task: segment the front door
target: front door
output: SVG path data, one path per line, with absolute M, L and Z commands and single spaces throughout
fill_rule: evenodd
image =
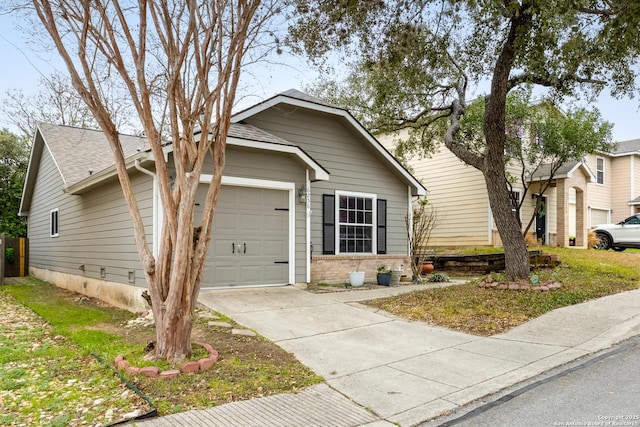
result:
M 536 237 L 544 246 L 547 242 L 546 240 L 547 230 L 547 197 L 543 196 L 538 207 L 536 211 Z
M 289 242 L 288 238 L 289 216 L 287 191 L 224 185 L 221 190 L 214 218 L 214 227 L 201 288 L 267 285 L 288 285 Z M 208 185 L 202 184 L 198 190 L 196 210 L 196 221 L 200 220 Z

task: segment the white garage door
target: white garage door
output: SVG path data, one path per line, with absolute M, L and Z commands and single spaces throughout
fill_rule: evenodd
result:
M 600 224 L 606 224 L 610 222 L 609 217 L 609 210 L 597 209 L 592 208 L 590 211 L 590 217 L 591 221 L 590 228 Z
M 288 191 L 231 186 L 222 186 L 214 219 L 213 233 L 202 283 L 202 288 L 217 287 L 269 285 L 288 284 L 288 224 L 289 220 L 288 203 Z M 197 199 L 200 206 L 196 206 L 196 220 L 201 219 L 200 215 L 207 189 L 207 185 L 200 185 Z

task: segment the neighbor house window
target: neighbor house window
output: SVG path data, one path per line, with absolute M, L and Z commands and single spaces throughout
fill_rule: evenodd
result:
M 511 203 L 512 213 L 515 218 L 519 220 L 520 219 L 519 214 L 520 196 L 520 192 L 516 191 L 510 191 L 510 199 Z
M 55 209 L 50 211 L 50 237 L 55 237 L 59 236 L 59 209 Z
M 605 180 L 604 176 L 605 168 L 605 163 L 604 158 L 600 157 L 596 157 L 596 180 L 597 184 L 599 184 L 603 185 Z
M 376 194 L 358 193 L 336 191 L 334 194 L 322 194 L 322 254 L 327 255 L 335 255 L 340 253 L 387 254 L 387 199 L 379 198 Z

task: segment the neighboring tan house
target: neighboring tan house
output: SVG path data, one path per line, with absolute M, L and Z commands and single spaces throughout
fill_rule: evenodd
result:
M 377 265 L 408 265 L 405 218 L 413 197 L 426 194 L 426 189 L 348 112 L 294 90 L 290 90 L 234 115 L 228 138 L 222 191 L 218 202 L 208 260 L 202 283 L 203 288 L 285 285 L 315 281 L 346 281 L 350 270 L 365 270 L 369 280 L 374 280 Z M 147 286 L 134 242 L 131 222 L 116 175 L 111 153 L 104 135 L 98 131 L 40 123 L 35 134 L 21 206 L 21 215 L 27 216 L 30 254 L 30 274 L 67 288 L 106 300 L 115 305 L 133 309 L 141 308 L 140 288 Z M 154 161 L 143 137 L 123 136 L 122 141 L 128 168 L 145 224 L 147 235 L 155 254 L 162 223 L 162 212 L 154 171 Z M 199 196 L 203 201 L 212 170 L 209 161 L 209 171 L 204 172 Z M 171 144 L 166 149 L 168 161 L 172 164 Z M 201 214 L 196 203 L 196 221 Z
M 585 160 L 565 163 L 556 173 L 551 186 L 543 195 L 543 207 L 537 214 L 530 230 L 545 244 L 556 246 L 570 246 L 570 237 L 575 237 L 575 246 L 586 246 L 588 230 L 598 224 L 620 221 L 635 213 L 640 212 L 640 140 L 619 142 L 616 150 L 610 153 L 598 153 L 589 155 Z M 440 146 L 437 152 L 430 157 L 410 160 L 407 165 L 429 190 L 428 199 L 436 210 L 441 222 L 434 231 L 428 246 L 443 247 L 501 246 L 500 238 L 492 217 L 484 178 L 481 172 L 463 163 L 444 146 Z M 542 168 L 533 177 L 532 185 L 522 206 L 520 213 L 524 228 L 533 214 L 540 189 L 535 182 L 548 179 L 548 169 Z M 393 144 L 393 137 L 378 137 L 390 150 Z M 514 192 L 522 200 L 522 185 L 514 184 Z M 518 169 L 511 168 L 511 173 L 519 177 Z

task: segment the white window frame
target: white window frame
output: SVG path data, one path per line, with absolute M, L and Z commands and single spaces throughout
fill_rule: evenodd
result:
M 49 225 L 50 237 L 59 237 L 59 209 L 57 208 L 51 210 L 49 216 Z
M 336 244 L 335 252 L 336 254 L 365 255 L 375 254 L 377 246 L 377 194 L 342 191 L 336 191 L 335 194 L 336 199 L 335 208 L 335 246 Z M 343 252 L 340 250 L 341 246 L 340 231 L 342 225 L 348 225 L 348 223 L 342 223 L 340 220 L 340 199 L 342 196 L 347 197 L 357 197 L 371 199 L 372 201 L 372 220 L 371 227 L 372 231 L 371 250 L 370 252 Z M 361 225 L 370 226 L 368 224 L 358 224 L 358 226 L 363 226 Z
M 599 185 L 605 185 L 605 159 L 604 157 L 596 156 L 596 184 Z M 598 164 L 600 160 L 602 163 L 602 168 L 601 172 L 598 168 Z M 599 181 L 599 175 L 600 171 L 602 174 L 602 182 Z

